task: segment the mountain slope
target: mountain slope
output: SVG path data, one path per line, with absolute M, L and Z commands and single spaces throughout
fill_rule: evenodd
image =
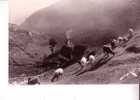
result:
M 24 23 L 20 26 L 25 28 L 25 29 L 38 31 L 54 37 L 58 39 L 61 41 L 65 38 L 65 34 L 68 30 L 72 29 L 73 30 L 71 34 L 70 35 L 76 43 L 83 42 L 87 44 L 94 45 L 96 45 L 96 41 L 98 46 L 99 43 L 101 45 L 100 40 L 104 39 L 105 37 L 109 38 L 117 36 L 121 34 L 126 33 L 127 29 L 130 27 L 136 28 L 139 23 L 139 15 L 140 17 L 139 8 L 139 0 L 135 0 L 132 2 L 128 0 L 116 0 L 112 2 L 111 0 L 108 0 L 108 2 L 97 2 L 90 0 L 60 0 L 60 1 L 48 7 L 41 9 L 38 11 L 34 13 L 26 19 Z M 78 39 L 74 37 L 78 37 L 80 39 Z
M 126 47 L 118 47 L 115 49 L 116 55 L 101 66 L 100 65 L 98 69 L 88 71 L 78 76 L 72 76 L 68 75 L 69 77 L 69 78 L 67 77 L 63 79 L 58 82 L 55 83 L 59 84 L 94 84 L 92 83 L 97 84 L 120 83 L 139 83 L 139 80 L 140 76 L 136 78 L 132 76 L 131 75 L 127 77 L 123 80 L 119 80 L 123 75 L 137 68 L 140 68 L 140 38 L 140 34 L 136 34 L 126 45 Z M 133 52 L 126 51 L 127 49 L 128 48 L 133 46 L 136 46 L 134 47 L 138 48 L 139 52 L 135 53 L 135 48 Z M 70 70 L 74 69 L 75 66 L 70 66 L 72 67 L 65 70 Z M 67 75 L 67 72 L 66 73 Z M 140 72 L 139 73 L 140 75 Z
M 85 68 L 90 70 L 85 71 L 82 73 L 78 75 L 74 74 L 75 72 L 79 70 L 80 66 L 78 63 L 76 63 L 64 69 L 64 74 L 62 78 L 61 78 L 57 81 L 52 83 L 50 80 L 51 79 L 53 74 L 53 70 L 37 75 L 38 77 L 39 75 L 41 84 L 109 84 L 114 83 L 112 84 L 125 83 L 139 83 L 139 80 L 140 76 L 138 77 L 134 77 L 130 75 L 123 80 L 120 80 L 121 77 L 125 74 L 137 68 L 140 68 L 140 31 L 138 31 L 133 38 L 126 43 L 120 47 L 118 47 L 114 50 L 115 52 L 115 56 L 109 58 L 105 60 L 106 59 L 104 59 L 102 64 L 98 64 L 97 68 L 93 68 L 96 66 L 89 67 L 91 66 L 87 66 L 87 68 Z M 97 56 L 97 63 L 101 59 L 103 58 L 103 54 Z M 21 79 L 17 77 L 18 78 L 12 79 L 16 81 L 18 80 L 20 81 L 24 79 L 22 77 Z M 128 48 L 134 47 L 138 49 L 131 49 L 131 51 L 128 50 Z M 139 74 L 137 75 L 140 75 L 140 71 Z M 134 51 L 136 50 L 137 52 Z

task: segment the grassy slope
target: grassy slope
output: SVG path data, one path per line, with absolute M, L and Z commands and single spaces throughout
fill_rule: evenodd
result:
M 140 34 L 136 34 L 126 45 L 125 47 L 118 47 L 115 49 L 116 55 L 109 60 L 104 64 L 98 68 L 93 70 L 88 71 L 79 75 L 80 76 L 73 75 L 73 73 L 77 71 L 80 67 L 78 64 L 74 64 L 74 65 L 68 67 L 64 70 L 65 72 L 63 76 L 59 81 L 52 83 L 50 81 L 50 80 L 52 76 L 53 71 L 46 72 L 42 74 L 38 75 L 40 76 L 40 80 L 42 84 L 108 84 L 113 83 L 113 84 L 120 83 L 137 83 L 139 82 L 139 78 L 129 77 L 122 81 L 119 80 L 121 76 L 125 74 L 131 70 L 135 68 L 136 68 L 140 67 L 140 53 L 134 53 L 126 52 L 126 48 L 131 47 L 129 46 L 135 45 L 138 47 L 140 47 Z M 20 80 L 20 81 L 24 78 L 15 78 L 15 80 Z M 103 56 L 101 55 L 97 58 L 99 59 Z
M 49 37 L 45 35 L 44 37 L 44 35 L 40 35 L 39 33 L 39 35 L 34 33 L 32 37 L 27 34 L 26 32 L 22 32 L 22 29 L 21 31 L 20 29 L 15 32 L 16 31 L 9 31 L 9 37 L 10 35 L 9 42 L 9 77 L 16 77 L 21 75 L 22 73 L 32 75 L 36 75 L 36 73 L 38 73 L 43 72 L 38 69 L 40 68 L 36 68 L 32 65 L 36 63 L 34 62 L 41 61 L 44 55 L 48 55 L 50 53 L 48 45 L 48 41 Z M 28 64 L 33 64 L 30 66 L 23 66 L 13 65 L 13 60 L 11 59 L 13 59 L 19 64 L 27 65 Z M 20 48 L 16 47 L 15 44 L 17 44 Z M 20 49 L 21 47 L 23 49 Z M 29 56 L 30 55 L 32 56 Z
M 119 80 L 121 76 L 134 69 L 140 67 L 140 55 L 138 52 L 137 54 L 135 53 L 126 52 L 125 50 L 126 48 L 131 46 L 135 44 L 138 47 L 140 47 L 140 34 L 136 34 L 126 45 L 126 47 L 119 47 L 115 49 L 116 54 L 113 58 L 103 65 L 98 68 L 99 69 L 88 71 L 78 76 L 74 75 L 72 75 L 77 69 L 78 71 L 79 65 L 77 64 L 73 65 L 65 69 L 65 73 L 62 79 L 58 81 L 55 83 L 53 84 L 94 84 L 100 84 L 117 83 L 137 83 L 139 82 L 139 78 L 135 78 L 131 76 L 128 77 L 122 81 Z

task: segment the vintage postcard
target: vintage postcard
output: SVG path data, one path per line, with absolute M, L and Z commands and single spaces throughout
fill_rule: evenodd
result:
M 139 85 L 138 85 L 140 77 L 140 37 L 139 33 L 140 17 L 139 8 L 140 3 L 139 0 L 29 0 L 0 0 L 0 47 L 1 45 L 0 54 L 0 66 L 1 70 L 0 75 L 0 100 L 72 100 L 139 100 Z
M 130 84 L 134 83 L 135 84 L 139 83 L 140 75 L 140 18 L 140 0 L 29 0 L 9 0 L 9 23 L 8 21 L 9 29 L 9 84 L 29 85 L 44 84 L 42 85 L 49 84 Z

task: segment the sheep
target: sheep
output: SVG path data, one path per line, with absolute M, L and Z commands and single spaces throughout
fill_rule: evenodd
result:
M 93 55 L 89 55 L 89 58 L 87 63 L 92 65 L 93 63 L 94 65 L 95 60 L 95 56 Z
M 29 77 L 28 80 L 27 84 L 29 85 L 33 85 L 40 84 L 40 82 L 38 77 L 32 77 L 34 78 Z
M 134 30 L 131 28 L 129 28 L 128 31 L 128 36 L 129 34 L 128 39 L 131 39 L 132 38 L 134 34 Z
M 129 40 L 127 36 L 122 36 L 124 37 L 119 36 L 117 40 L 118 40 L 119 47 L 120 46 L 121 46 Z
M 115 54 L 109 45 L 104 45 L 103 47 L 103 51 L 107 56 L 108 58 L 110 53 L 111 54 L 114 56 Z
M 54 73 L 53 78 L 52 76 L 51 82 L 54 82 L 55 79 L 59 80 L 58 79 L 59 77 L 63 75 L 64 71 L 63 68 L 59 68 L 55 70 Z
M 85 66 L 86 68 L 87 62 L 87 58 L 83 56 L 80 61 L 81 69 L 82 70 Z
M 128 41 L 128 37 L 123 37 L 123 41 L 126 42 Z
M 123 41 L 123 37 L 119 36 L 118 39 L 119 42 L 122 42 Z

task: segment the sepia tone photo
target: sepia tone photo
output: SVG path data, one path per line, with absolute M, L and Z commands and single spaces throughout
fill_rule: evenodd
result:
M 9 65 L 9 84 L 16 85 L 22 85 L 67 84 L 134 84 L 139 83 L 140 77 L 140 0 L 29 0 L 9 0 Z

